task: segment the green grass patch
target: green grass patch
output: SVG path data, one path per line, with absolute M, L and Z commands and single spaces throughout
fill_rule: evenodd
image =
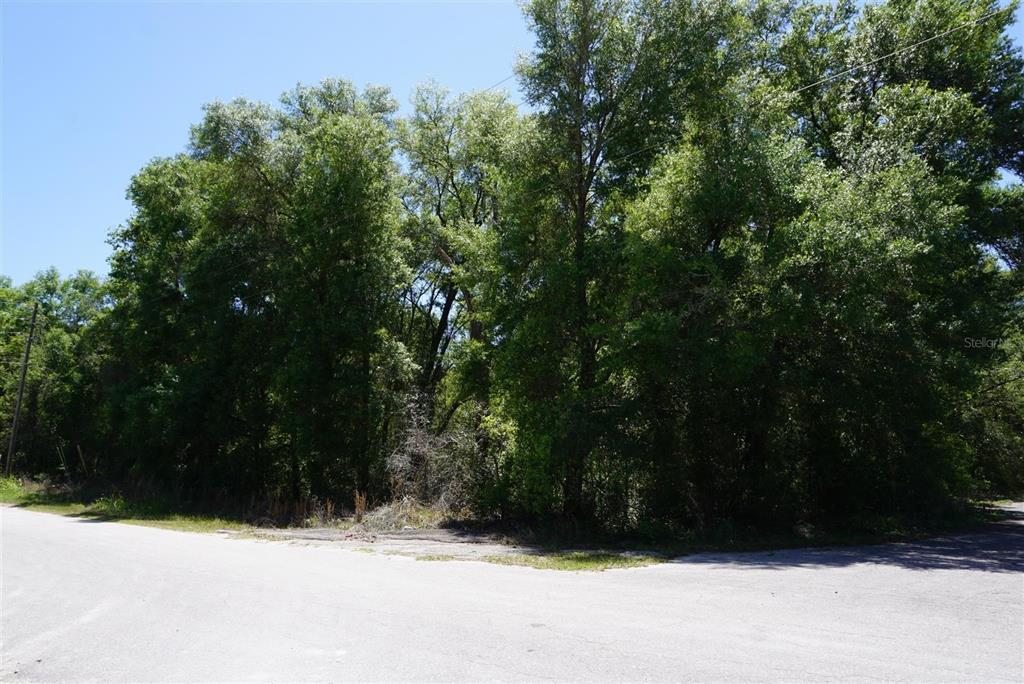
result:
M 616 568 L 629 568 L 640 567 L 664 562 L 664 558 L 646 554 L 632 554 L 601 551 L 573 551 L 497 554 L 479 557 L 448 554 L 414 554 L 402 551 L 383 551 L 384 555 L 409 556 L 418 561 L 482 561 L 502 565 L 529 567 L 544 570 L 579 571 L 600 571 Z
M 20 503 L 27 492 L 20 481 L 13 477 L 0 477 L 0 503 Z
M 455 556 L 450 554 L 423 554 L 415 556 L 415 559 L 419 561 L 452 561 L 459 559 Z
M 42 486 L 31 482 L 25 482 L 12 477 L 0 478 L 0 503 L 13 505 L 34 510 L 65 515 L 82 513 L 87 509 L 86 505 L 64 493 L 47 492 Z
M 249 526 L 239 522 L 223 518 L 192 515 L 173 514 L 161 517 L 148 518 L 124 517 L 106 517 L 110 521 L 114 522 L 182 531 L 210 533 L 222 530 L 245 531 Z
M 51 491 L 30 483 L 24 483 L 12 478 L 0 478 L 0 503 L 12 505 L 30 510 L 99 521 L 105 521 L 193 532 L 214 532 L 221 529 L 242 530 L 250 527 L 239 521 L 221 517 L 186 513 L 175 511 L 151 502 L 132 502 L 118 496 L 104 496 L 89 502 L 80 501 L 68 493 Z
M 662 557 L 639 554 L 624 554 L 594 551 L 567 551 L 563 552 L 536 554 L 525 554 L 521 553 L 489 556 L 484 558 L 488 562 L 505 565 L 524 566 L 539 569 L 570 571 L 602 571 L 607 569 L 640 567 L 665 562 Z

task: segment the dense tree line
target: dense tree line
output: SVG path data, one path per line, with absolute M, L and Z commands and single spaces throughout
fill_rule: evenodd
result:
M 29 301 L 41 301 L 43 325 L 32 360 L 15 469 L 260 510 L 303 507 L 312 496 L 349 505 L 357 491 L 378 502 L 407 495 L 485 517 L 559 516 L 617 531 L 697 529 L 726 520 L 763 526 L 938 512 L 964 498 L 1024 487 L 1024 280 L 1024 191 L 1013 179 L 1024 173 L 1024 61 L 1005 33 L 1014 9 L 988 0 L 896 0 L 865 6 L 787 1 L 534 0 L 523 8 L 537 46 L 517 67 L 528 110 L 491 91 L 454 97 L 435 83 L 419 88 L 405 117 L 388 91 L 332 80 L 286 93 L 276 107 L 243 100 L 208 105 L 185 153 L 148 164 L 130 183 L 134 214 L 113 235 L 110 279 L 47 272 L 22 287 L 0 287 L 5 369 L 0 406 L 9 425 Z

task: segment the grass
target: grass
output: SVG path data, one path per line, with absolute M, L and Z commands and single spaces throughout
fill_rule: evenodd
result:
M 513 554 L 488 556 L 483 559 L 494 564 L 532 567 L 537 569 L 569 571 L 601 571 L 609 569 L 641 567 L 664 562 L 664 558 L 657 556 L 641 554 L 622 554 L 599 551 L 565 551 L 552 553 L 534 554 L 517 553 Z
M 385 551 L 384 555 L 394 555 L 411 556 L 420 561 L 481 561 L 501 565 L 528 567 L 544 570 L 573 571 L 600 571 L 617 568 L 635 568 L 664 562 L 665 558 L 647 554 L 630 554 L 600 551 L 575 551 L 497 554 L 485 556 L 462 556 L 447 554 L 423 554 L 415 555 L 404 552 L 390 552 Z
M 15 503 L 20 503 L 26 492 L 23 486 L 16 478 L 10 477 L 0 477 L 0 503 L 10 504 Z
M 102 497 L 90 502 L 81 501 L 65 493 L 47 491 L 41 487 L 23 483 L 13 478 L 0 478 L 0 503 L 36 511 L 98 521 L 106 521 L 191 532 L 214 532 L 222 529 L 243 530 L 249 527 L 241 522 L 221 517 L 182 513 L 166 509 L 151 502 L 130 502 L 118 496 Z
M 423 554 L 415 556 L 415 559 L 419 561 L 447 561 L 458 560 L 457 556 L 449 554 Z
M 254 528 L 238 519 L 228 517 L 185 512 L 177 508 L 154 501 L 133 501 L 115 495 L 91 499 L 29 481 L 0 477 L 0 503 L 27 509 L 72 517 L 194 532 L 214 532 L 220 530 L 243 532 Z M 404 498 L 368 512 L 362 526 L 372 532 L 393 531 L 409 528 L 437 527 L 444 520 L 444 514 L 435 509 Z M 340 518 L 306 520 L 306 526 L 323 526 L 349 530 L 357 525 L 352 518 Z

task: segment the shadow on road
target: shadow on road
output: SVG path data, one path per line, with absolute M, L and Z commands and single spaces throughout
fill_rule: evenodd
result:
M 794 549 L 765 552 L 701 554 L 676 558 L 673 562 L 687 564 L 700 564 L 767 569 L 833 567 L 840 567 L 861 564 L 888 565 L 917 570 L 964 570 L 1007 573 L 1024 572 L 1024 514 L 1013 512 L 1006 520 L 988 525 L 980 531 L 968 534 L 936 538 L 915 542 L 891 543 L 868 546 Z

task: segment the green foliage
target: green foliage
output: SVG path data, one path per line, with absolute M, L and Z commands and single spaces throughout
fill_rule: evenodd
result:
M 228 502 L 255 515 L 303 518 L 313 497 L 345 504 L 358 498 L 506 520 L 555 517 L 613 532 L 694 533 L 726 527 L 790 530 L 794 524 L 925 518 L 953 510 L 962 498 L 1024 490 L 1024 360 L 1021 335 L 1023 190 L 999 176 L 1024 170 L 1024 61 L 1005 33 L 1013 15 L 990 1 L 894 0 L 858 8 L 856 2 L 656 2 L 645 0 L 534 0 L 523 8 L 537 45 L 517 69 L 532 111 L 522 112 L 497 92 L 453 96 L 433 83 L 417 89 L 403 118 L 388 91 L 331 80 L 284 94 L 278 107 L 242 100 L 208 105 L 185 153 L 147 164 L 129 186 L 134 214 L 112 236 L 111 279 L 46 272 L 20 287 L 0 281 L 0 416 L 8 426 L 31 302 L 41 303 L 41 325 L 30 363 L 17 468 L 78 483 L 115 484 L 128 494 L 155 493 L 178 500 Z M 97 507 L 120 516 L 118 499 Z
M 122 473 L 141 483 L 158 482 L 184 496 L 298 500 L 310 494 L 340 497 L 379 487 L 389 434 L 379 428 L 395 410 L 392 392 L 408 383 L 411 362 L 389 331 L 396 313 L 395 294 L 406 278 L 401 253 L 390 126 L 391 101 L 376 89 L 358 97 L 348 84 L 331 80 L 316 88 L 298 88 L 284 97 L 281 111 L 243 101 L 208 106 L 204 121 L 193 129 L 191 155 L 154 162 L 135 179 L 130 193 L 138 209 L 132 220 L 114 236 L 113 284 L 119 296 L 117 358 L 121 364 L 111 409 L 124 423 L 113 437 L 125 456 Z M 141 445 L 146 456 L 133 455 Z
M 1024 490 L 1024 334 L 1020 319 L 1011 322 L 1004 337 L 986 341 L 985 345 L 997 345 L 995 352 L 996 361 L 984 372 L 982 383 L 966 397 L 964 409 L 968 429 L 967 436 L 975 457 L 974 484 L 976 496 L 1019 496 Z M 983 347 L 970 347 L 973 353 L 988 351 Z M 964 343 L 974 342 L 976 338 L 967 338 Z
M 14 477 L 5 476 L 0 478 L 0 503 L 16 503 L 22 500 L 24 494 L 24 490 L 20 482 Z
M 20 367 L 29 330 L 33 301 L 40 304 L 33 344 L 28 363 L 18 442 L 13 463 L 20 470 L 33 473 L 45 472 L 83 475 L 93 469 L 99 454 L 99 445 L 94 427 L 103 418 L 94 412 L 98 396 L 101 367 L 107 353 L 107 342 L 102 332 L 112 303 L 108 287 L 90 272 L 82 271 L 62 280 L 54 268 L 41 273 L 20 287 L 12 287 L 9 280 L 0 283 L 0 329 L 2 372 L 0 376 L 0 413 L 4 422 L 0 430 L 6 452 L 20 374 Z

